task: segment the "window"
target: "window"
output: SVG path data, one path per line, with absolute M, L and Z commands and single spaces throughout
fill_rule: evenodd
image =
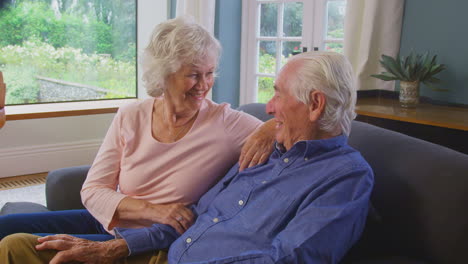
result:
M 124 98 L 135 98 L 137 89 L 136 58 L 136 0 L 9 0 L 1 2 L 0 11 L 0 69 L 3 73 L 7 89 L 6 104 L 10 105 Z
M 304 51 L 317 50 L 328 50 L 342 53 L 343 47 L 343 29 L 346 0 L 243 0 L 243 9 L 242 14 L 243 18 L 241 77 L 240 104 L 256 102 L 266 103 L 274 93 L 273 86 L 275 77 L 288 58 L 294 54 Z

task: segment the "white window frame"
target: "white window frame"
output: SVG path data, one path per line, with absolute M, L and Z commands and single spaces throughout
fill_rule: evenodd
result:
M 240 95 L 239 104 L 253 103 L 257 101 L 257 77 L 275 77 L 279 71 L 281 66 L 280 62 L 281 56 L 281 52 L 277 43 L 276 69 L 275 74 L 268 74 L 258 73 L 258 40 L 271 40 L 279 42 L 284 40 L 293 41 L 302 41 L 301 50 L 305 48 L 309 51 L 314 50 L 314 47 L 319 50 L 323 50 L 326 43 L 337 42 L 343 42 L 343 40 L 337 39 L 326 39 L 326 26 L 327 2 L 332 0 L 242 0 L 242 28 L 240 76 Z M 285 37 L 281 36 L 273 37 L 261 37 L 258 35 L 260 10 L 260 4 L 267 3 L 287 3 L 290 2 L 303 2 L 303 28 L 302 37 Z M 278 12 L 278 32 L 282 32 L 283 20 L 282 14 L 284 5 L 279 5 Z

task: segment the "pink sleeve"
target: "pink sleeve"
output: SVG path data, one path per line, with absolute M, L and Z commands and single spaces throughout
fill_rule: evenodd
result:
M 123 144 L 121 135 L 122 113 L 120 108 L 113 120 L 111 125 L 100 148 L 84 183 L 81 192 L 81 196 L 83 204 L 96 219 L 108 230 L 113 217 L 119 203 L 126 196 L 116 191 L 117 189 L 120 170 L 120 166 Z
M 259 127 L 264 123 L 255 117 L 246 113 L 232 109 L 229 105 L 226 105 L 224 111 L 224 119 L 225 129 L 226 133 L 231 140 L 233 144 L 233 148 L 237 151 L 237 155 L 240 155 L 240 151 L 248 136 Z

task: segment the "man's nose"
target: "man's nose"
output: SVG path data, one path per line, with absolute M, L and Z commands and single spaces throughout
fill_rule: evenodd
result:
M 274 97 L 270 99 L 266 105 L 266 113 L 270 115 L 274 115 L 275 111 L 274 110 Z

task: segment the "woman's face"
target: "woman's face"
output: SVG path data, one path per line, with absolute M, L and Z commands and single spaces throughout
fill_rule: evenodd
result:
M 214 84 L 214 78 L 215 64 L 214 60 L 208 60 L 210 62 L 197 65 L 184 65 L 175 73 L 169 76 L 167 84 L 168 86 L 164 96 L 174 104 L 176 108 L 176 111 L 197 111 L 199 110 L 204 99 Z

